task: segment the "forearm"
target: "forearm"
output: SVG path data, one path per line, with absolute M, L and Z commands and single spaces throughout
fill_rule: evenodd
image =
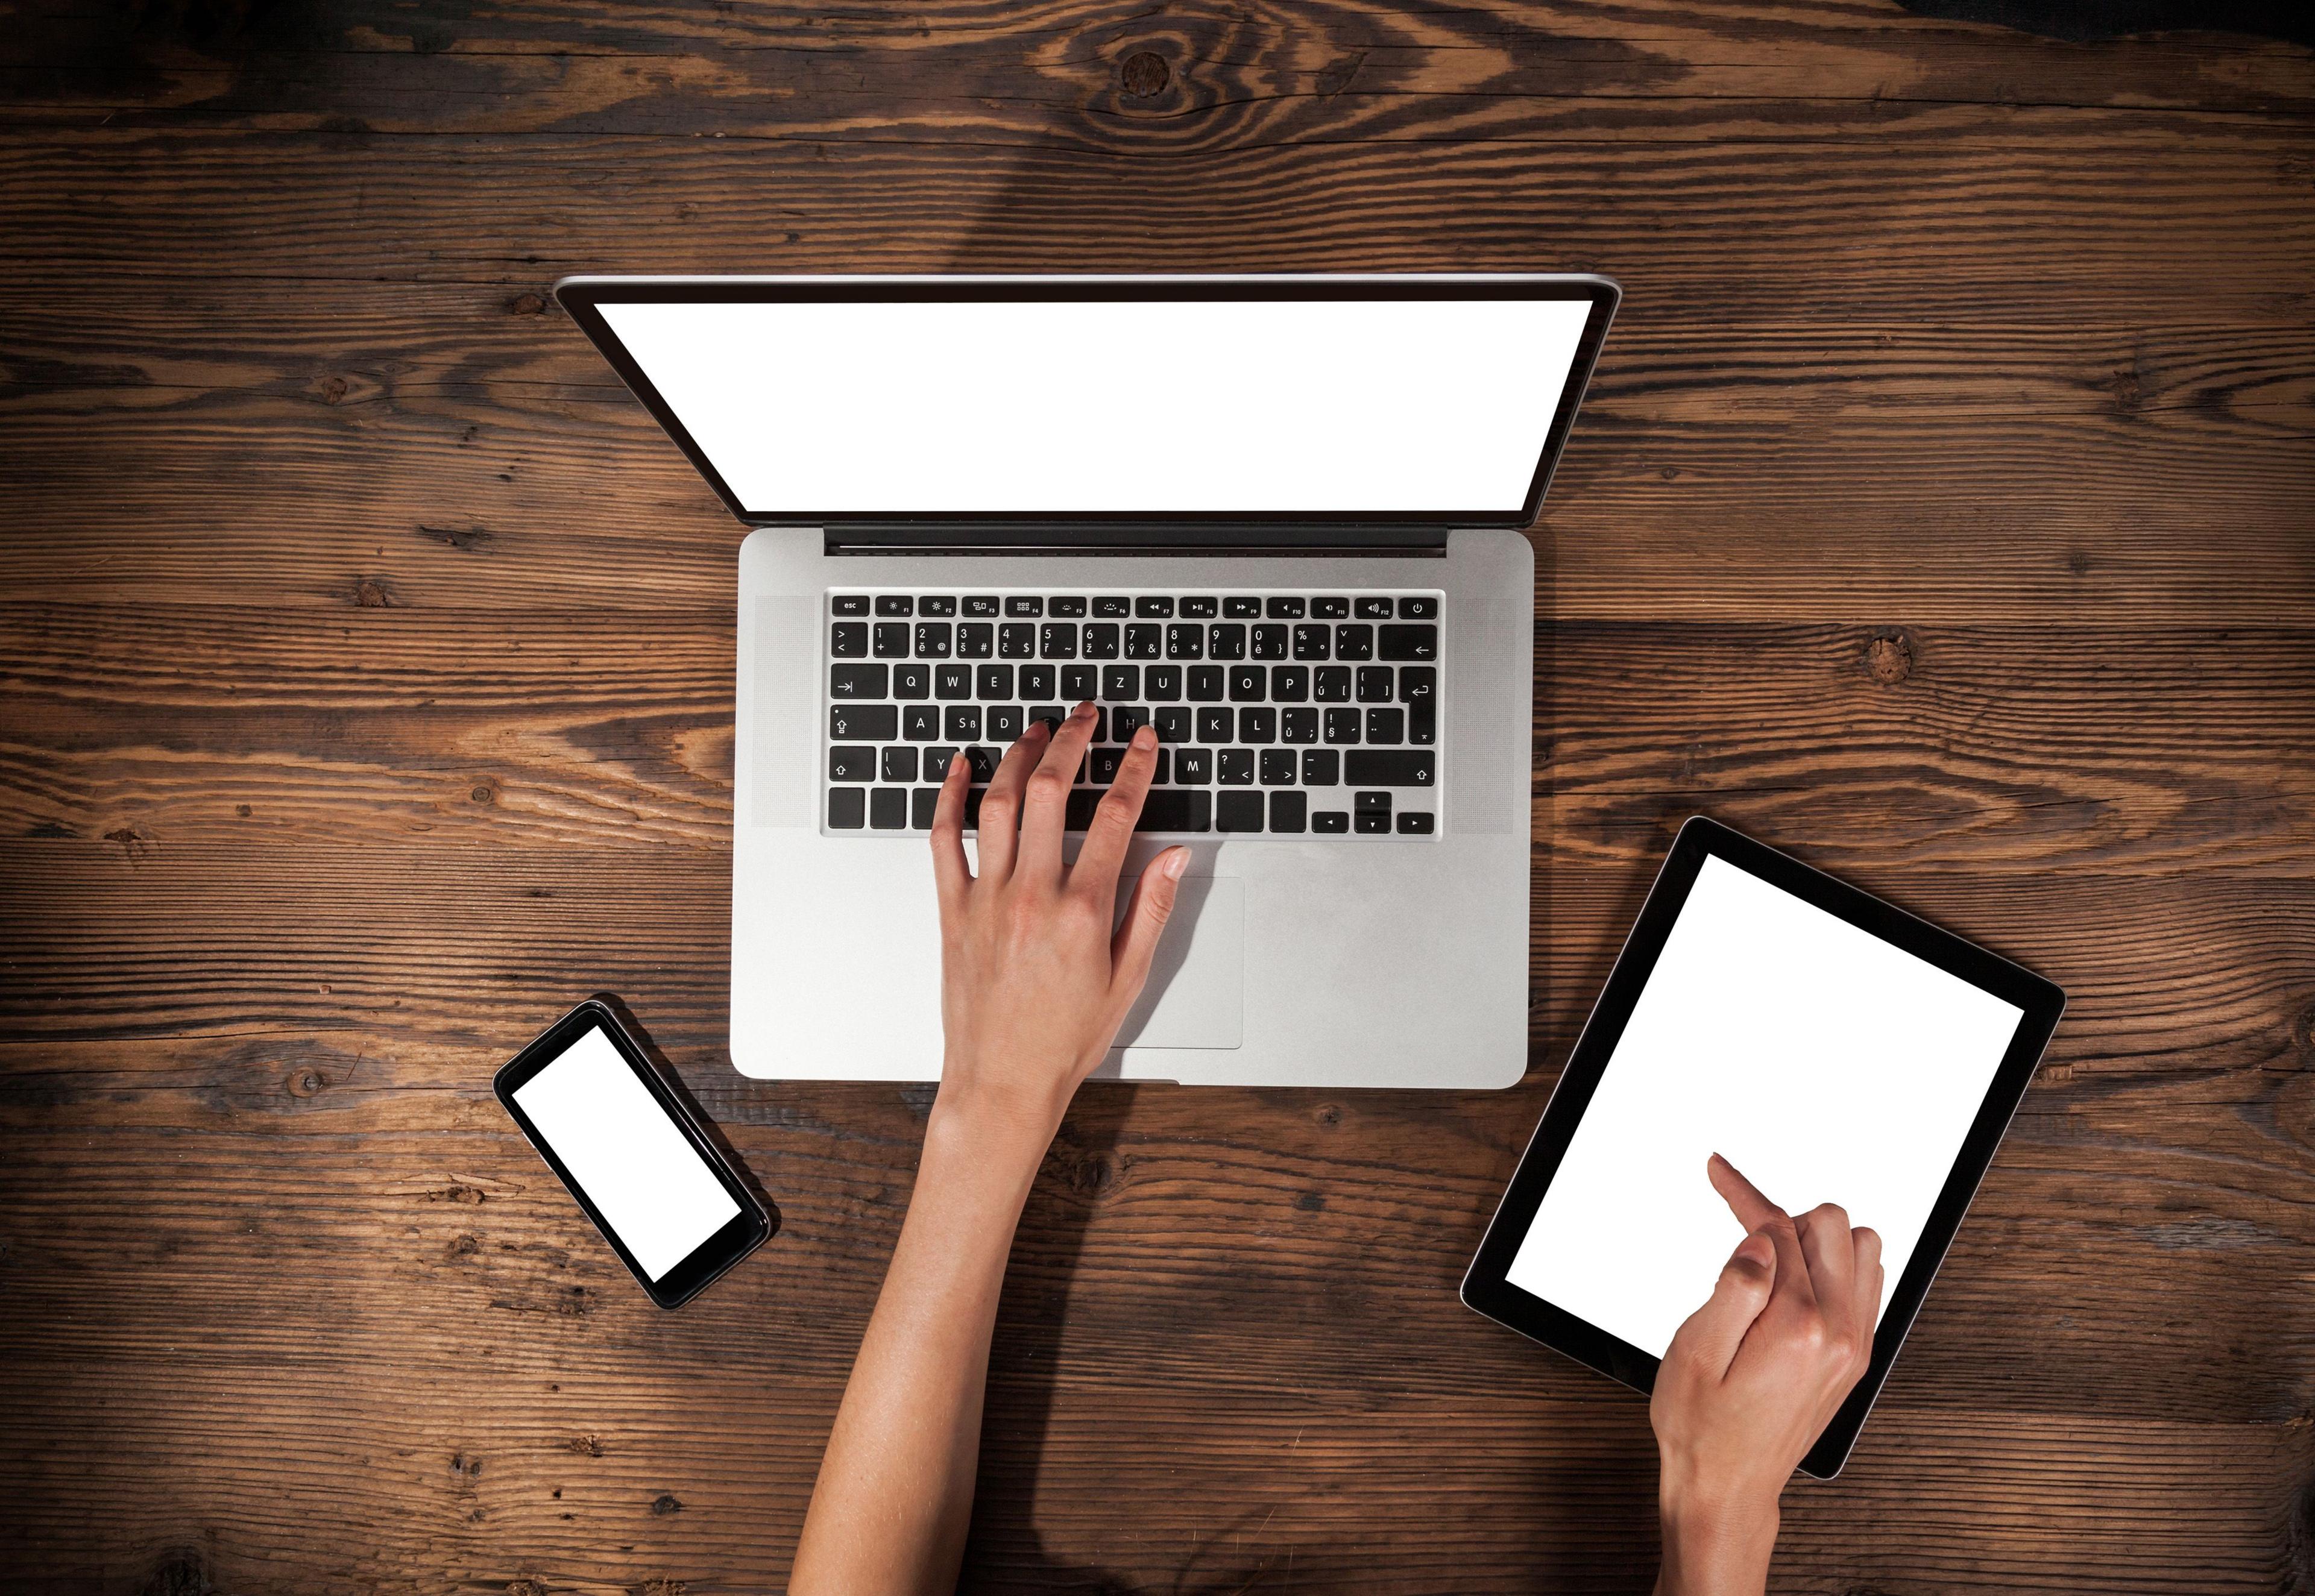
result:
M 972 1499 L 989 1342 L 1012 1237 L 1047 1141 L 1033 1127 L 943 1102 L 931 1114 L 909 1212 L 834 1426 L 796 1556 L 790 1594 L 946 1592 L 954 1587 Z

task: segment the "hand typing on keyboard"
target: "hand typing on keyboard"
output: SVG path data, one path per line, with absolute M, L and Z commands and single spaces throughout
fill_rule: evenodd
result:
M 1075 1089 L 1107 1051 L 1124 1016 L 1142 989 L 1189 856 L 1183 847 L 1165 850 L 1138 881 L 1125 919 L 1113 935 L 1119 877 L 1156 767 L 1158 740 L 1147 726 L 1132 733 L 1089 820 L 1076 865 L 1061 862 L 1073 780 L 1095 732 L 1097 711 L 1087 702 L 1059 725 L 1039 718 L 1009 747 L 979 800 L 977 876 L 968 867 L 962 838 L 972 772 L 962 753 L 948 762 L 930 834 L 942 924 L 945 1052 L 939 1102 L 1032 1127 L 1049 1139 Z

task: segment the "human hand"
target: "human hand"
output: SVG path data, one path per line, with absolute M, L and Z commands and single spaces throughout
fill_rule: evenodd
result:
M 1148 725 L 1137 730 L 1113 783 L 1098 805 L 1073 867 L 1061 862 L 1068 795 L 1093 732 L 1094 708 L 1086 703 L 1055 731 L 1036 721 L 1006 754 L 980 802 L 977 877 L 967 866 L 962 832 L 969 777 L 962 757 L 951 761 L 930 831 L 942 931 L 945 1059 L 937 1104 L 1034 1132 L 1042 1151 L 1080 1081 L 1099 1063 L 1143 986 L 1190 855 L 1184 847 L 1167 849 L 1140 876 L 1123 922 L 1113 932 L 1119 877 L 1156 764 L 1157 739 Z
M 1711 1297 L 1678 1331 L 1661 1361 L 1650 1415 L 1659 1442 L 1664 1553 L 1658 1595 L 1761 1592 L 1778 1527 L 1778 1498 L 1789 1477 L 1869 1365 L 1883 1285 L 1880 1237 L 1868 1228 L 1850 1228 L 1846 1211 L 1828 1202 L 1794 1220 L 1716 1153 L 1707 1163 L 1708 1178 L 1749 1232 L 1725 1266 Z

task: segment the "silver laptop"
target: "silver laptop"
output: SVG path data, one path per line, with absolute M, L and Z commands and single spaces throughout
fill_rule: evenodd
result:
M 962 749 L 982 783 L 1026 723 L 1093 698 L 1103 718 L 1069 811 L 1081 829 L 1136 727 L 1154 725 L 1162 752 L 1129 877 L 1167 845 L 1188 843 L 1194 857 L 1149 989 L 1100 1073 L 1118 1078 L 1261 1086 L 1500 1087 L 1520 1080 L 1527 1061 L 1533 570 L 1522 528 L 1536 516 L 1617 303 L 1616 286 L 1589 275 L 567 279 L 557 297 L 749 532 L 739 564 L 731 1055 L 759 1078 L 935 1079 L 942 1060 L 936 914 L 926 838 L 941 771 Z

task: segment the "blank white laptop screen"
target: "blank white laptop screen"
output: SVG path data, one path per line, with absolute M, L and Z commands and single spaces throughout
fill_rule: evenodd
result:
M 1191 514 L 1516 514 L 1525 504 L 1591 309 L 1585 299 L 1481 299 L 602 303 L 599 311 L 741 504 L 751 514 L 1186 515 Z
M 1510 1270 L 1510 1282 L 1659 1358 L 1683 1320 L 1705 1301 L 1744 1230 L 1705 1177 L 1707 1156 L 1719 1151 L 1772 1201 L 1795 1214 L 1832 1201 L 1883 1237 L 1886 1289 L 1900 1279 L 2024 1011 L 1725 862 L 1707 856 Z
M 652 1281 L 659 1281 L 740 1212 L 739 1206 L 599 1028 L 583 1032 L 566 1051 L 512 1093 L 514 1099 Z

